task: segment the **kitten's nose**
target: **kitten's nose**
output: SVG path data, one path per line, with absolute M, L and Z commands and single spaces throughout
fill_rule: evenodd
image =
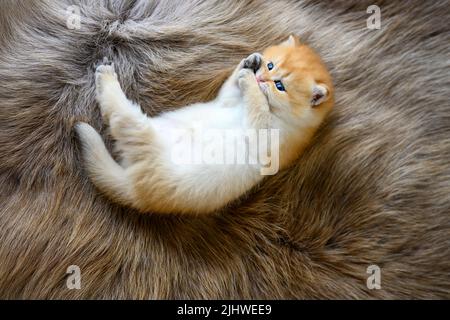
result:
M 263 82 L 265 82 L 267 80 L 265 79 L 260 75 L 256 77 L 258 83 Z

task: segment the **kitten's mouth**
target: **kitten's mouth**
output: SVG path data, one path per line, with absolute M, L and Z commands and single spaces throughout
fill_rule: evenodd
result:
M 265 82 L 261 82 L 257 81 L 259 87 L 262 92 L 266 95 L 267 93 L 267 84 Z
M 265 80 L 265 79 L 262 78 L 261 74 L 258 74 L 258 72 L 256 72 L 255 75 L 256 80 L 259 87 L 262 92 L 266 95 L 267 95 L 268 86 Z

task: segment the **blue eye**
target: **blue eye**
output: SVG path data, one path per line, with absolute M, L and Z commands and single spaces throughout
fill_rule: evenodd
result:
M 279 91 L 286 91 L 284 86 L 280 80 L 275 80 L 274 82 L 276 86 Z
M 273 69 L 274 66 L 272 62 L 269 62 L 267 65 L 269 71 Z

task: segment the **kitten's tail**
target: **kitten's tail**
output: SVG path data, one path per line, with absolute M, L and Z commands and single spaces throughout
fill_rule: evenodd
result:
M 124 168 L 119 165 L 111 156 L 106 147 L 101 137 L 93 127 L 86 123 L 80 122 L 74 125 L 82 145 L 82 153 L 84 164 L 89 176 L 98 189 L 113 199 L 118 201 L 122 204 L 131 205 L 131 190 L 130 183 Z

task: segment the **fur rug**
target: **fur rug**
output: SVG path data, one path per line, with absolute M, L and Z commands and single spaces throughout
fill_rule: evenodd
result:
M 374 1 L 194 1 L 148 1 L 140 0 L 106 1 L 96 5 L 61 1 L 3 1 L 0 9 L 0 298 L 379 298 L 450 298 L 450 24 L 450 8 L 447 1 L 377 2 L 381 9 L 381 30 L 366 29 L 367 8 Z M 142 215 L 112 203 L 97 193 L 83 170 L 73 124 L 81 119 L 106 132 L 94 99 L 94 66 L 104 55 L 114 59 L 124 91 L 150 115 L 213 97 L 223 80 L 242 57 L 284 39 L 290 33 L 296 33 L 320 53 L 334 76 L 337 104 L 312 145 L 294 167 L 264 181 L 251 194 L 215 216 L 194 218 L 174 216 Z M 81 268 L 81 290 L 70 290 L 66 287 L 67 267 L 75 264 Z M 374 264 L 381 268 L 381 290 L 367 289 L 367 267 Z M 80 30 L 67 28 L 68 5 L 77 4 L 81 14 Z

